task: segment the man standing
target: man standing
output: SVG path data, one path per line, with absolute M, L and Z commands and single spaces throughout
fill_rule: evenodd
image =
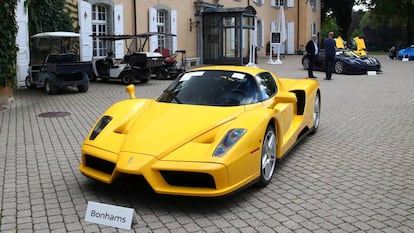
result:
M 336 44 L 334 38 L 333 40 L 334 34 L 333 32 L 329 32 L 328 34 L 328 38 L 325 39 L 323 45 L 325 52 L 326 76 L 325 80 L 332 80 L 332 74 L 334 66 L 335 57 L 336 53 Z
M 316 35 L 312 35 L 311 40 L 309 40 L 306 46 L 307 57 L 309 58 L 308 71 L 308 77 L 311 78 L 318 78 L 313 75 L 314 66 L 316 57 L 318 56 L 318 52 L 317 37 Z

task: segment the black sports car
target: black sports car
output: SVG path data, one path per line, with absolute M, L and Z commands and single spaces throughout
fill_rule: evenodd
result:
M 371 56 L 359 56 L 352 51 L 346 50 L 337 50 L 335 59 L 334 68 L 334 72 L 340 74 L 344 73 L 345 74 L 365 74 L 369 71 L 374 71 L 381 72 L 381 65 L 378 59 Z M 325 53 L 324 49 L 320 49 L 318 55 L 318 56 L 315 60 L 315 70 L 325 71 Z M 309 59 L 305 54 L 302 59 L 302 64 L 304 69 L 307 70 L 309 66 Z

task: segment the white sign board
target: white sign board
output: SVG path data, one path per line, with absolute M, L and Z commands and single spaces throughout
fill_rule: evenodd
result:
M 369 76 L 376 75 L 377 75 L 377 72 L 375 71 L 367 71 L 367 73 Z
M 89 201 L 88 200 L 88 204 L 85 216 L 85 221 L 114 227 L 123 229 L 130 230 L 133 222 L 135 223 L 136 221 L 135 213 L 134 209 L 130 208 L 122 207 L 111 205 Z

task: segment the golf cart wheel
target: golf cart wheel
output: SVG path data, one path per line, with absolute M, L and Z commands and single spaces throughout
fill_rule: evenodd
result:
M 45 81 L 45 89 L 46 93 L 50 95 L 55 94 L 57 93 L 58 89 L 57 85 L 56 87 L 49 79 Z
M 79 92 L 84 93 L 82 92 L 87 92 L 89 88 L 89 85 L 87 84 L 83 84 L 85 85 L 78 85 L 77 88 Z
M 36 85 L 32 83 L 32 81 L 30 77 L 31 76 L 27 76 L 25 80 L 25 84 L 28 89 L 35 89 L 36 87 Z
M 90 72 L 88 75 L 89 79 L 89 81 L 94 82 L 96 82 L 98 77 L 96 76 L 94 72 Z
M 162 67 L 158 69 L 157 68 L 156 77 L 156 78 L 160 80 L 164 80 L 168 79 L 169 75 L 168 70 L 167 68 L 162 68 Z
M 134 82 L 134 79 L 131 73 L 127 72 L 121 74 L 121 79 L 122 83 L 126 85 L 131 84 Z
M 54 85 L 53 84 L 50 80 L 49 78 L 47 81 L 46 79 L 45 86 L 45 90 L 47 94 L 52 95 L 56 94 L 58 90 L 58 87 Z

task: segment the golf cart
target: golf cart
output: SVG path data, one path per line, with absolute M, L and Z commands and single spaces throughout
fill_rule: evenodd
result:
M 76 87 L 80 93 L 88 91 L 89 83 L 88 73 L 91 72 L 92 67 L 90 62 L 80 62 L 78 58 L 77 52 L 79 45 L 79 34 L 71 32 L 44 32 L 32 36 L 29 70 L 28 76 L 26 77 L 25 82 L 26 87 L 32 89 L 43 86 L 47 94 L 56 94 L 61 88 Z
M 93 38 L 98 38 L 103 41 L 108 41 L 112 43 L 117 40 L 124 40 L 129 43 L 129 46 L 126 42 L 127 48 L 127 52 L 122 60 L 118 61 L 113 57 L 114 53 L 108 50 L 106 58 L 93 59 L 93 65 L 92 80 L 94 81 L 98 78 L 103 80 L 114 79 L 120 79 L 123 84 L 129 84 L 133 83 L 137 80 L 145 84 L 150 78 L 152 69 L 163 66 L 163 58 L 161 54 L 156 52 L 144 52 L 144 47 L 149 36 L 146 32 L 145 34 L 131 35 L 92 35 Z M 138 46 L 135 52 L 134 46 Z
M 186 50 L 176 50 L 174 54 L 171 54 L 169 49 L 163 48 L 159 48 L 154 51 L 161 53 L 164 59 L 163 62 L 163 66 L 159 67 L 155 69 L 156 78 L 159 79 L 174 79 L 181 73 L 185 72 L 186 66 L 185 68 Z M 177 58 L 180 53 L 181 61 L 179 64 Z

